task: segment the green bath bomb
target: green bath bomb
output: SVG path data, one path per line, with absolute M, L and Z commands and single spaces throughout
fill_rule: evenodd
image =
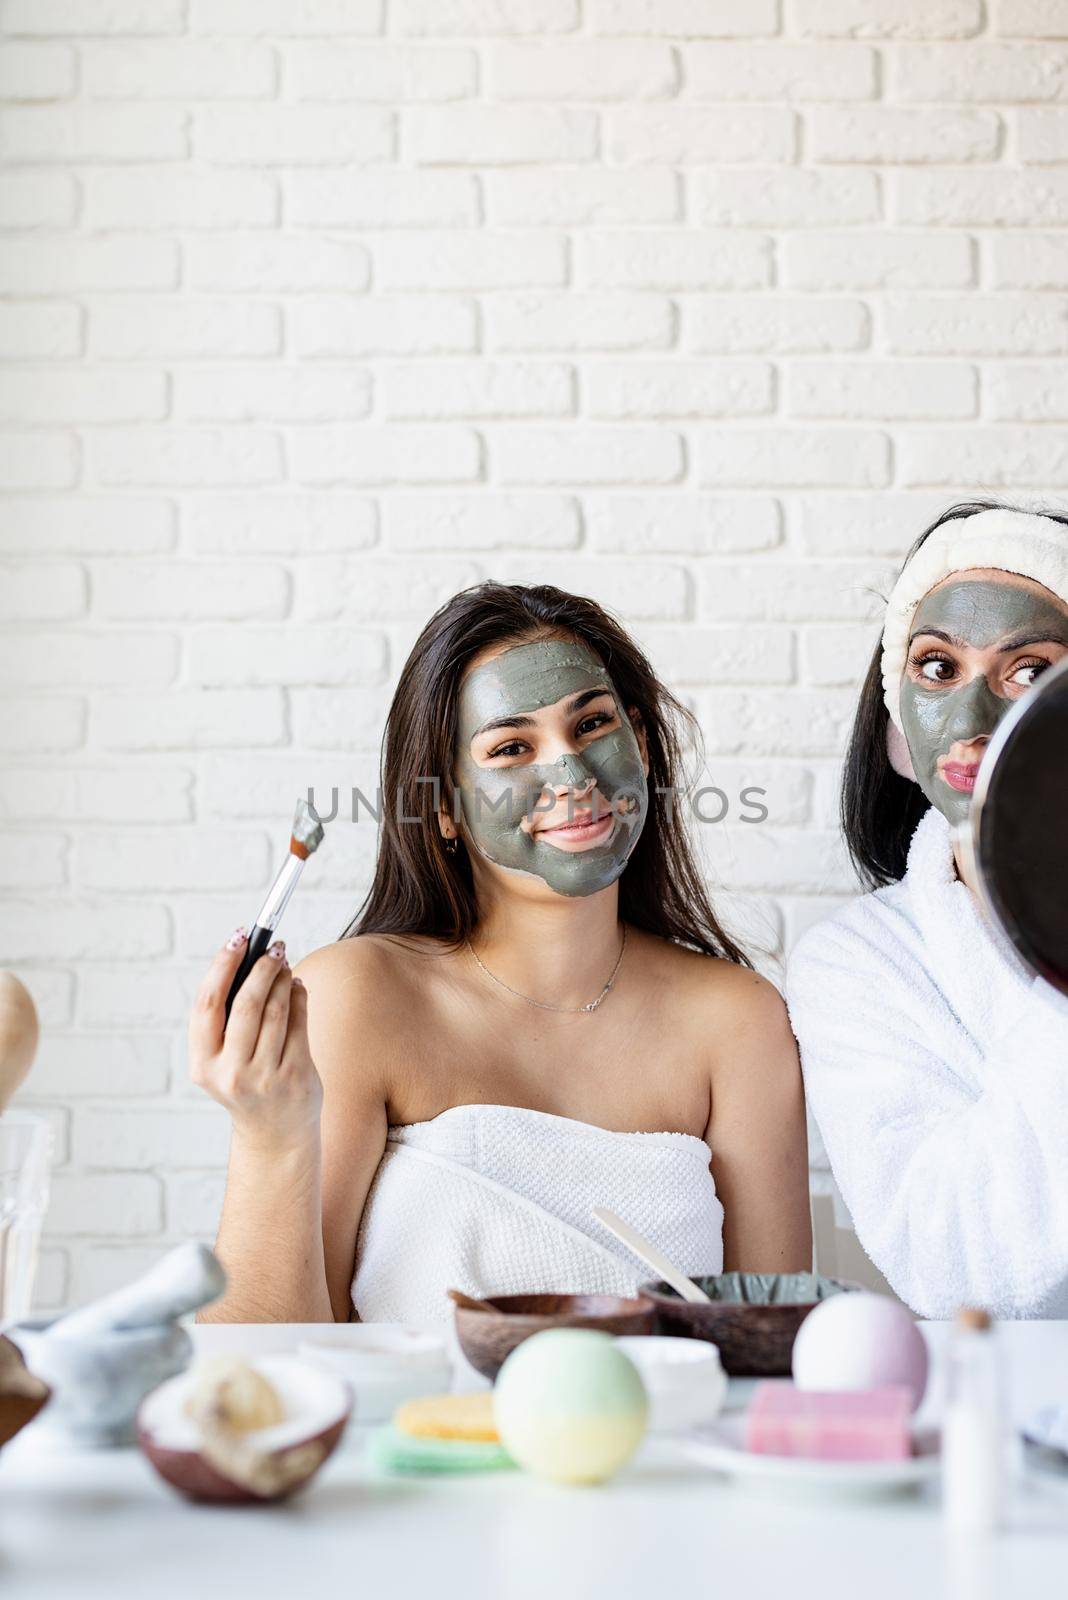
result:
M 494 1409 L 500 1440 L 508 1452 L 523 1468 L 560 1483 L 595 1483 L 607 1479 L 633 1455 L 645 1431 L 649 1402 L 639 1371 L 608 1334 L 592 1330 L 558 1329 L 537 1333 L 518 1346 L 503 1363 L 494 1388 Z

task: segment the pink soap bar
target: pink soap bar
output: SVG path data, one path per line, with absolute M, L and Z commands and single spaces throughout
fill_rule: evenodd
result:
M 745 1417 L 745 1448 L 754 1453 L 825 1460 L 871 1461 L 904 1459 L 911 1455 L 911 1432 L 912 1395 L 905 1386 L 889 1386 L 863 1391 L 825 1392 L 799 1391 L 789 1379 L 759 1382 Z

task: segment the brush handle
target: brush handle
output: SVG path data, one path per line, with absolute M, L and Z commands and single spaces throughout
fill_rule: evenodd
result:
M 273 929 L 256 923 L 250 933 L 244 956 L 233 981 L 225 1005 L 225 1019 L 228 1021 L 233 1002 L 256 962 L 266 951 L 275 938 Z
M 251 931 L 245 953 L 228 995 L 225 1007 L 225 1021 L 228 1021 L 233 1002 L 255 963 L 274 940 L 275 932 L 290 898 L 300 878 L 304 863 L 301 857 L 289 852 L 260 910 Z

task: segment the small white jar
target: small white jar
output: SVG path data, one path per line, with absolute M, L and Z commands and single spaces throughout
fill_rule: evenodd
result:
M 710 1424 L 720 1414 L 727 1392 L 728 1381 L 716 1346 L 706 1341 L 665 1335 L 619 1336 L 615 1342 L 636 1365 L 645 1385 L 650 1401 L 649 1430 L 656 1432 L 677 1432 Z
M 401 1324 L 370 1323 L 327 1325 L 299 1345 L 299 1356 L 326 1368 L 347 1381 L 355 1397 L 353 1421 L 357 1424 L 385 1421 L 391 1418 L 396 1407 L 404 1401 L 449 1391 L 452 1385 L 452 1369 L 443 1335 L 414 1329 Z

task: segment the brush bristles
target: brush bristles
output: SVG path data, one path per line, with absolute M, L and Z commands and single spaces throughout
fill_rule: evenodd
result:
M 290 843 L 290 852 L 304 861 L 317 850 L 324 837 L 323 827 L 316 813 L 306 800 L 298 800 L 294 818 Z

